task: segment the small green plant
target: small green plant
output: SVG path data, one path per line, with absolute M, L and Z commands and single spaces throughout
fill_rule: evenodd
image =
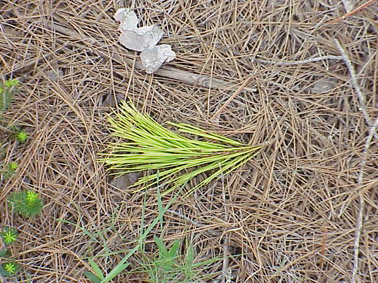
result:
M 16 162 L 10 162 L 10 163 L 6 165 L 2 164 L 3 168 L 0 172 L 4 180 L 7 180 L 12 177 L 15 173 L 18 167 L 18 163 Z
M 13 208 L 14 211 L 22 215 L 27 217 L 31 217 L 40 214 L 41 211 L 43 207 L 43 203 L 42 199 L 40 199 L 37 193 L 33 191 L 25 190 L 21 191 L 13 192 L 8 199 L 11 204 L 12 204 Z
M 0 83 L 0 128 L 1 130 L 11 134 L 18 142 L 23 143 L 26 141 L 28 137 L 25 131 L 21 130 L 19 126 L 11 125 L 3 121 L 3 114 L 11 105 L 15 91 L 19 85 L 19 80 L 12 79 L 4 82 L 5 83 Z M 9 202 L 12 204 L 14 211 L 23 215 L 30 217 L 40 213 L 43 206 L 42 200 L 38 198 L 38 194 L 31 191 L 13 192 L 8 198 Z M 0 258 L 1 262 L 0 267 L 0 276 L 13 276 L 18 272 L 19 266 L 15 261 L 14 257 L 11 254 L 10 249 L 0 249 Z M 1 177 L 0 181 L 6 180 L 14 175 L 18 167 L 18 162 L 9 162 L 8 164 L 4 163 L 0 163 L 0 173 Z M 2 240 L 6 246 L 15 243 L 18 237 L 18 233 L 16 229 L 5 227 L 0 234 Z M 0 158 L 5 156 L 6 148 L 5 144 L 1 143 Z
M 208 133 L 204 130 L 187 124 L 176 124 L 171 122 L 167 124 L 177 127 L 179 131 L 196 137 L 196 139 L 189 139 L 162 126 L 147 115 L 141 114 L 132 103 L 123 102 L 118 113 L 115 113 L 115 118 L 110 117 L 109 120 L 114 136 L 122 138 L 125 142 L 109 144 L 111 154 L 104 154 L 100 160 L 109 166 L 110 170 L 115 170 L 120 174 L 154 169 L 157 173 L 140 178 L 133 186 L 142 186 L 136 191 L 145 189 L 162 181 L 162 186 L 170 186 L 163 192 L 163 196 L 180 187 L 198 175 L 209 172 L 209 176 L 192 188 L 188 194 L 225 174 L 230 173 L 244 164 L 256 155 L 261 146 L 250 146 L 216 134 Z M 200 138 L 208 139 L 215 142 L 200 140 Z
M 103 283 L 112 282 L 112 280 L 126 269 L 130 265 L 129 260 L 134 254 L 144 246 L 147 237 L 154 227 L 156 227 L 163 219 L 164 215 L 174 202 L 180 193 L 181 193 L 182 187 L 169 201 L 165 207 L 162 204 L 162 197 L 160 193 L 159 189 L 157 189 L 157 197 L 159 206 L 158 215 L 145 230 L 143 226 L 144 220 L 144 212 L 146 204 L 144 203 L 142 215 L 142 223 L 139 237 L 135 245 L 112 270 L 105 276 L 100 268 L 93 258 L 90 258 L 88 261 L 92 269 L 92 272 L 84 272 L 84 275 L 94 283 Z
M 26 132 L 22 130 L 21 130 L 17 132 L 15 136 L 16 140 L 20 142 L 21 143 L 25 143 L 28 138 L 28 136 Z
M 213 258 L 209 260 L 195 262 L 195 258 L 194 247 L 191 245 L 188 246 L 184 255 L 180 255 L 178 252 L 180 247 L 180 241 L 176 240 L 173 244 L 170 249 L 167 248 L 162 240 L 155 236 L 154 239 L 155 243 L 158 248 L 158 257 L 150 259 L 143 254 L 144 259 L 144 263 L 141 264 L 143 272 L 146 272 L 149 276 L 149 283 L 156 283 L 181 282 L 183 283 L 196 282 L 201 282 L 214 276 L 215 274 L 201 275 L 201 270 L 213 263 L 220 260 L 220 258 Z
M 37 193 L 28 190 L 26 191 L 13 192 L 8 198 L 8 201 L 12 204 L 14 211 L 20 213 L 25 216 L 30 217 L 40 213 L 43 207 L 43 201 L 39 198 Z M 3 263 L 0 266 L 0 275 L 7 277 L 15 275 L 19 271 L 19 266 L 14 260 L 14 258 L 11 254 L 9 249 L 2 249 L 0 252 L 0 259 Z M 0 235 L 5 245 L 10 245 L 15 243 L 18 237 L 18 233 L 16 229 L 8 227 L 5 227 Z
M 18 166 L 18 163 L 16 162 L 10 162 L 9 165 L 9 169 L 14 171 L 17 170 Z
M 13 276 L 19 269 L 19 265 L 13 260 L 12 260 L 10 252 L 8 249 L 3 249 L 1 250 L 0 251 L 0 259 L 2 263 L 1 265 L 0 263 L 0 275 L 6 277 Z
M 17 240 L 18 236 L 18 234 L 17 230 L 13 228 L 5 227 L 3 232 L 0 233 L 0 235 L 2 238 L 5 245 L 9 245 L 13 243 Z
M 0 113 L 4 113 L 7 108 L 9 108 L 10 105 L 13 99 L 13 95 L 16 90 L 17 86 L 19 86 L 19 81 L 14 79 L 11 79 L 6 81 L 2 84 L 0 84 Z
M 7 277 L 12 276 L 17 273 L 19 269 L 19 265 L 16 262 L 12 261 L 13 262 L 7 262 L 0 265 L 0 274 L 3 276 Z
M 139 252 L 142 256 L 142 260 L 139 267 L 134 267 L 130 272 L 146 273 L 149 277 L 150 283 L 159 282 L 189 282 L 199 282 L 208 278 L 214 278 L 215 274 L 201 275 L 202 270 L 220 259 L 219 257 L 201 261 L 196 261 L 194 249 L 192 245 L 187 245 L 185 255 L 179 254 L 180 243 L 177 239 L 169 250 L 160 238 L 154 237 L 155 243 L 158 249 L 158 257 L 151 259 L 146 255 L 145 251 L 146 239 L 149 234 L 158 224 L 162 225 L 164 215 L 180 194 L 182 190 L 182 188 L 171 198 L 166 206 L 163 207 L 162 196 L 158 187 L 157 192 L 158 215 L 146 229 L 144 226 L 144 218 L 146 206 L 146 200 L 143 206 L 140 234 L 135 245 L 113 269 L 106 275 L 103 273 L 102 269 L 93 259 L 98 256 L 108 256 L 106 255 L 97 255 L 87 260 L 91 267 L 91 272 L 85 270 L 84 274 L 92 283 L 105 283 L 110 282 L 130 265 L 129 260 L 134 254 Z M 68 224 L 69 222 L 60 220 Z M 108 255 L 116 254 L 113 252 Z

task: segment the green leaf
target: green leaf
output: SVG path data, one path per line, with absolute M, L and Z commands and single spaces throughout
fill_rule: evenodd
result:
M 159 255 L 163 258 L 169 257 L 168 256 L 168 251 L 165 246 L 162 240 L 159 238 L 155 236 L 154 235 L 154 240 L 157 246 L 159 251 Z
M 192 245 L 188 245 L 190 246 L 187 249 L 185 259 L 185 264 L 189 267 L 191 267 L 194 261 L 195 256 L 194 251 L 194 247 Z
M 112 280 L 123 271 L 131 264 L 127 263 L 119 263 L 101 282 L 102 283 L 110 282 Z M 130 254 L 129 258 L 137 249 L 133 249 L 128 255 Z
M 95 274 L 99 279 L 103 280 L 104 278 L 102 271 L 98 265 L 94 261 L 92 258 L 89 258 L 88 261 L 92 268 Z
M 178 257 L 177 256 L 177 253 L 180 246 L 180 242 L 179 240 L 175 240 L 175 241 L 172 246 L 170 250 L 168 252 L 168 256 L 174 258 Z
M 19 266 L 16 262 L 12 261 L 10 262 L 8 262 L 1 264 L 0 269 L 0 273 L 1 275 L 6 277 L 15 275 L 19 270 Z
M 14 79 L 10 79 L 10 80 L 5 81 L 3 85 L 0 84 L 0 113 L 6 112 L 4 111 L 11 106 L 9 105 L 11 104 L 13 99 L 13 95 L 16 90 L 16 88 L 19 84 L 19 81 Z
M 83 271 L 85 272 L 83 273 L 91 282 L 96 283 L 101 283 L 102 281 L 102 279 L 101 279 L 92 273 L 87 271 Z
M 9 245 L 13 243 L 17 240 L 18 236 L 18 234 L 17 230 L 13 228 L 5 227 L 3 231 L 3 232 L 0 233 L 0 235 L 2 238 L 5 244 L 5 245 Z

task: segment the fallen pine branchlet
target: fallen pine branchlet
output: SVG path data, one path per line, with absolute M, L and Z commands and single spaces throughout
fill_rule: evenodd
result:
M 127 173 L 153 170 L 154 173 L 140 178 L 133 186 L 138 191 L 157 185 L 167 188 L 162 194 L 167 194 L 175 190 L 200 174 L 207 173 L 206 178 L 191 188 L 188 194 L 218 178 L 235 170 L 247 162 L 257 154 L 261 146 L 255 146 L 245 145 L 232 139 L 206 131 L 197 127 L 182 123 L 178 124 L 170 122 L 168 124 L 177 128 L 179 132 L 189 134 L 201 139 L 191 139 L 164 127 L 145 114 L 140 113 L 133 104 L 124 101 L 119 108 L 108 120 L 111 126 L 112 135 L 120 138 L 124 141 L 109 144 L 110 153 L 102 154 L 99 160 L 107 165 L 109 170 L 114 170 L 118 175 Z

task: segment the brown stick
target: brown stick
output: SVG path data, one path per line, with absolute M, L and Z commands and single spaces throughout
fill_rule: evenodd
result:
M 373 3 L 378 0 L 369 0 L 369 1 L 361 5 L 348 13 L 347 13 L 342 16 L 338 18 L 328 22 L 326 25 L 333 24 L 339 22 L 344 19 L 352 15 L 369 6 L 373 4 Z
M 224 104 L 211 118 L 210 121 L 213 121 L 227 106 L 233 99 L 245 89 L 248 84 L 252 81 L 253 77 L 249 77 L 234 93 Z

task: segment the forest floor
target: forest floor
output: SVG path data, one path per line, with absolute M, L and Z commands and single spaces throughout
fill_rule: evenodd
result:
M 4 115 L 3 122 L 20 125 L 30 138 L 23 144 L 13 141 L 5 130 L 0 132 L 3 165 L 15 161 L 19 166 L 13 177 L 0 180 L 0 229 L 6 226 L 16 228 L 20 237 L 10 248 L 13 258 L 20 266 L 19 272 L 13 277 L 0 277 L 5 282 L 88 282 L 83 272 L 94 271 L 88 260 L 92 257 L 106 276 L 135 245 L 142 228 L 149 227 L 158 215 L 159 207 L 156 188 L 135 193 L 130 186 L 139 175 L 128 173 L 116 179 L 98 159 L 98 154 L 106 152 L 108 143 L 121 141 L 110 134 L 107 117 L 119 101 L 131 99 L 141 113 L 147 113 L 161 124 L 171 128 L 166 122 L 188 123 L 251 145 L 266 144 L 252 161 L 189 195 L 179 195 L 165 214 L 161 225 L 154 226 L 144 242 L 144 252 L 137 251 L 127 260 L 130 265 L 111 282 L 153 282 L 140 268 L 142 262 L 157 255 L 153 235 L 160 237 L 168 247 L 180 239 L 180 253 L 185 253 L 189 244 L 194 247 L 195 262 L 216 259 L 201 270 L 198 281 L 215 282 L 378 282 L 378 218 L 377 214 L 378 160 L 377 156 L 378 78 L 378 5 L 372 1 L 364 8 L 343 18 L 353 1 L 320 0 L 308 1 L 204 1 L 78 1 L 14 1 L 6 0 L 0 2 L 0 80 L 15 78 L 21 82 L 11 107 Z M 139 53 L 125 49 L 118 41 L 118 23 L 114 18 L 116 9 L 131 6 L 141 20 L 140 25 L 157 25 L 165 32 L 160 44 L 170 44 L 178 57 L 153 74 L 147 74 L 141 68 Z M 44 200 L 44 207 L 41 214 L 30 219 L 14 214 L 7 198 L 13 191 L 34 190 Z M 166 205 L 175 193 L 162 197 L 162 205 Z M 187 187 L 195 185 L 199 181 L 194 179 Z M 355 8 L 362 4 L 355 0 Z

